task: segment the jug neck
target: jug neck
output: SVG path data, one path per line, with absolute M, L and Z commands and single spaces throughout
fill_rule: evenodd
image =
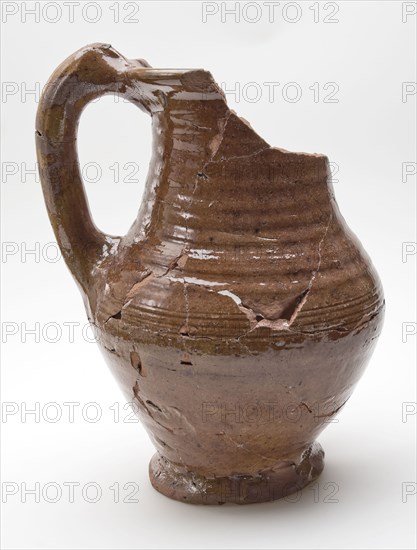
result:
M 175 218 L 177 225 L 185 230 L 187 213 L 192 209 L 194 197 L 198 185 L 206 181 L 204 169 L 214 158 L 221 144 L 228 121 L 232 113 L 227 106 L 223 93 L 212 80 L 213 86 L 204 92 L 181 90 L 169 98 L 164 109 L 152 112 L 152 133 L 153 151 L 148 173 L 142 202 L 137 219 L 127 237 L 128 241 L 144 241 L 155 243 L 164 223 Z
M 209 249 L 215 244 L 221 248 L 224 239 L 238 246 L 283 238 L 291 240 L 297 239 L 292 233 L 295 219 L 300 219 L 314 231 L 329 219 L 331 191 L 327 158 L 322 155 L 310 155 L 273 148 L 256 133 L 247 122 L 228 108 L 222 93 L 214 83 L 212 89 L 205 93 L 185 91 L 168 98 L 165 109 L 152 112 L 153 152 L 141 207 L 137 219 L 124 241 L 127 246 L 137 242 L 143 248 L 142 259 L 147 263 L 147 255 L 153 264 L 161 262 L 162 269 L 186 250 Z M 301 214 L 299 204 L 308 204 Z

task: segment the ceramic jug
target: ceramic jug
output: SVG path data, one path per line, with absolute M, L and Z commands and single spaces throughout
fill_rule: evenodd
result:
M 63 256 L 81 290 L 89 320 L 96 329 L 98 344 L 126 397 L 135 407 L 157 450 L 150 463 L 150 481 L 158 491 L 179 501 L 202 504 L 249 503 L 273 500 L 291 494 L 315 479 L 322 472 L 324 452 L 315 439 L 348 400 L 373 351 L 382 324 L 384 304 L 380 281 L 370 259 L 339 213 L 333 192 L 327 156 L 294 152 L 272 147 L 253 130 L 249 123 L 228 108 L 223 92 L 207 70 L 154 69 L 142 60 L 127 60 L 109 45 L 94 44 L 81 49 L 61 64 L 46 85 L 36 119 L 36 142 L 43 190 L 50 219 Z M 104 94 L 118 94 L 152 116 L 153 150 L 143 200 L 135 220 L 125 237 L 109 236 L 99 231 L 91 218 L 77 161 L 77 124 L 86 104 Z M 100 379 L 95 388 L 100 398 Z

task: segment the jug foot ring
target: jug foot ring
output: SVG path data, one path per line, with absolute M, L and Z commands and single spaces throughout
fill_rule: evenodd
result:
M 318 477 L 324 468 L 324 453 L 319 443 L 313 443 L 302 454 L 298 464 L 287 460 L 276 463 L 273 468 L 261 471 L 256 475 L 234 475 L 210 478 L 189 472 L 173 464 L 157 452 L 150 461 L 149 470 L 151 482 L 156 490 L 168 497 L 183 502 L 193 504 L 223 504 L 227 503 L 242 504 L 247 504 L 271 501 L 286 497 L 300 490 Z

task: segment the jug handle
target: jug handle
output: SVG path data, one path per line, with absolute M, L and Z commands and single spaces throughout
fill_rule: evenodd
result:
M 39 104 L 36 121 L 36 143 L 39 171 L 47 210 L 57 240 L 64 258 L 75 279 L 86 293 L 90 285 L 94 267 L 105 252 L 107 245 L 120 237 L 111 237 L 101 232 L 95 225 L 92 219 L 79 166 L 76 142 L 78 124 L 81 113 L 88 103 L 106 94 L 115 94 L 123 96 L 147 112 L 164 109 L 157 104 L 158 94 L 149 94 L 147 86 L 140 87 L 140 74 L 149 67 L 145 62 L 138 60 L 127 60 L 109 45 L 103 44 L 92 44 L 79 50 L 60 65 L 53 74 L 45 87 Z M 150 69 L 151 74 L 157 71 Z

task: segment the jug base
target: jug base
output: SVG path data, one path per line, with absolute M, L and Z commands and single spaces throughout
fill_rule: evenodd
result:
M 150 461 L 149 470 L 152 485 L 159 492 L 172 499 L 191 504 L 220 505 L 228 503 L 239 504 L 249 504 L 273 501 L 290 495 L 300 490 L 318 477 L 324 468 L 324 453 L 319 443 L 313 443 L 302 453 L 299 463 L 283 460 L 276 463 L 273 468 L 260 471 L 257 475 L 235 474 L 228 476 L 209 478 L 190 472 L 173 464 L 157 452 Z

